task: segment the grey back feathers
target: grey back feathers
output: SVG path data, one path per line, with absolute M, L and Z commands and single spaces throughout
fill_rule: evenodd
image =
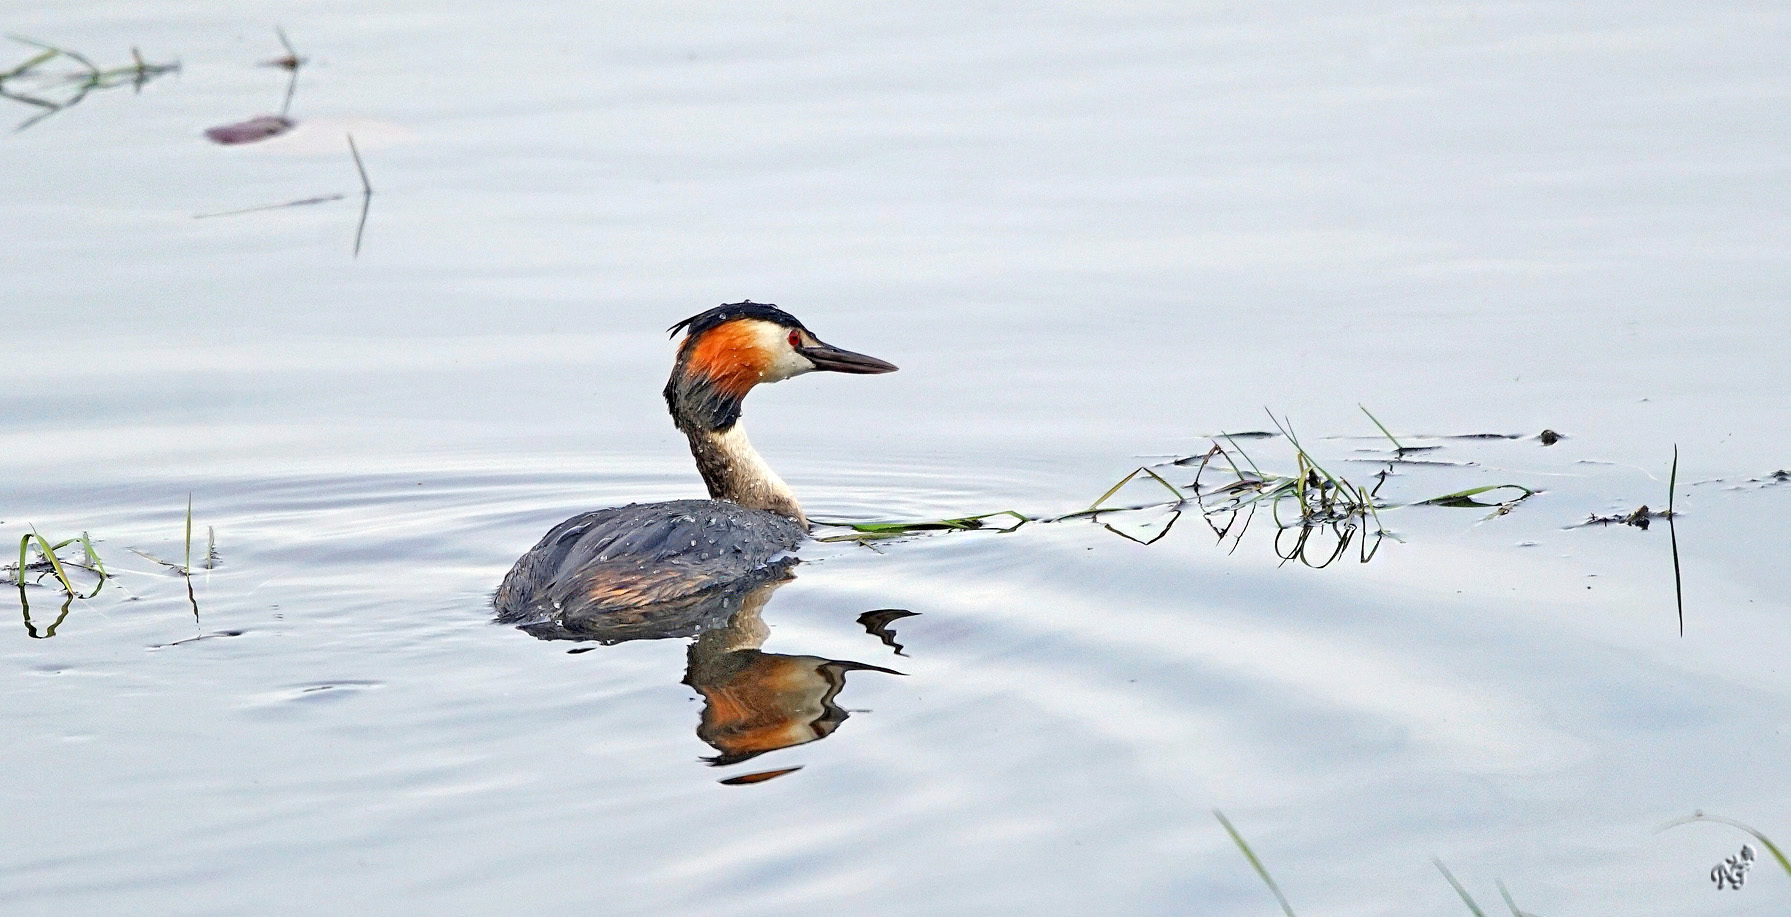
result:
M 745 590 L 783 574 L 794 560 L 786 555 L 807 537 L 802 525 L 789 517 L 720 500 L 683 500 L 608 508 L 577 515 L 554 527 L 512 567 L 494 597 L 499 622 L 523 625 L 524 629 L 569 630 L 563 637 L 608 640 L 682 636 L 700 629 L 710 599 Z

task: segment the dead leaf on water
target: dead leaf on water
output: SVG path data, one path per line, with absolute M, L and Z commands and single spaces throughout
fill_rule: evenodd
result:
M 286 133 L 296 125 L 296 121 L 280 116 L 263 115 L 236 123 L 209 128 L 204 133 L 207 138 L 221 145 L 239 145 L 257 142 Z

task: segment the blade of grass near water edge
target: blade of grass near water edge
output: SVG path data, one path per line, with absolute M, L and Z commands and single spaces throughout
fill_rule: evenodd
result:
M 1433 858 L 1433 862 L 1461 898 L 1470 911 L 1477 917 L 1486 917 L 1485 913 L 1477 904 L 1460 882 L 1453 875 L 1439 858 Z
M 1234 843 L 1244 855 L 1275 897 L 1287 917 L 1297 917 L 1287 899 L 1257 856 L 1228 819 L 1220 810 L 1214 808 L 1214 814 Z

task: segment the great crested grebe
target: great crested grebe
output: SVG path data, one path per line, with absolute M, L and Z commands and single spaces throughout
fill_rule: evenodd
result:
M 671 326 L 670 332 L 685 331 L 664 395 L 676 426 L 684 432 L 711 499 L 624 505 L 576 515 L 553 528 L 512 567 L 494 596 L 499 622 L 520 624 L 538 636 L 613 641 L 642 637 L 688 635 L 700 631 L 717 591 L 743 590 L 786 575 L 789 553 L 805 538 L 809 525 L 793 493 L 752 447 L 740 422 L 742 401 L 756 384 L 780 381 L 815 370 L 867 374 L 896 371 L 894 364 L 822 343 L 799 320 L 773 305 L 748 302 L 721 305 Z

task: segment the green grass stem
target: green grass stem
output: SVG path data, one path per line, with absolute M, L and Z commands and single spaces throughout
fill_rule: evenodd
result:
M 1258 477 L 1262 477 L 1260 470 L 1245 450 L 1240 447 L 1230 434 L 1221 434 L 1232 446 L 1245 460 L 1251 467 L 1252 471 L 1256 473 Z
M 30 537 L 37 541 L 40 552 L 50 564 L 56 576 L 68 594 L 73 595 L 76 591 L 68 574 L 56 552 L 56 548 L 52 546 L 40 535 L 34 531 Z M 20 573 L 21 579 L 23 575 L 23 566 L 21 566 Z
M 0 74 L 0 82 L 24 75 L 37 67 L 60 55 L 60 51 L 50 49 L 41 52 L 8 71 Z
M 85 553 L 89 566 L 93 567 L 101 576 L 110 576 L 94 547 L 88 533 L 83 531 L 79 539 Z
M 1516 503 L 1535 495 L 1538 491 L 1519 484 L 1497 484 L 1477 487 L 1442 495 L 1417 502 L 1413 505 L 1431 505 L 1462 508 L 1487 508 Z M 1474 496 L 1506 489 L 1518 491 L 1519 495 L 1515 499 L 1490 503 L 1473 500 Z
M 1397 452 L 1404 452 L 1405 448 L 1389 430 L 1363 404 L 1359 403 L 1358 406 L 1380 430 L 1393 444 Z
M 1675 596 L 1679 626 L 1679 633 L 1682 639 L 1684 635 L 1684 614 L 1681 566 L 1676 538 L 1676 517 L 1674 511 L 1674 496 L 1676 489 L 1676 478 L 1678 455 L 1677 445 L 1675 443 L 1672 463 L 1670 471 L 1667 517 L 1674 570 Z
M 1224 829 L 1275 897 L 1287 917 L 1296 917 L 1295 913 L 1287 899 L 1258 857 L 1224 814 L 1216 808 L 1212 811 Z
M 1099 511 L 1104 503 L 1140 474 L 1144 474 L 1155 480 L 1175 496 L 1177 502 L 1185 501 L 1186 497 L 1180 490 L 1155 471 L 1148 467 L 1140 466 L 1128 474 L 1099 497 L 1086 509 L 1071 515 L 1086 515 Z
M 1474 900 L 1465 888 L 1447 868 L 1439 858 L 1433 858 L 1433 862 L 1457 893 L 1471 912 L 1477 917 L 1486 917 L 1485 913 Z
M 1497 879 L 1496 883 L 1503 899 L 1512 913 L 1513 917 L 1535 917 L 1533 915 L 1521 910 L 1516 904 L 1508 889 L 1502 879 Z
M 100 78 L 102 71 L 93 62 L 81 54 L 51 45 L 16 35 L 6 36 L 14 41 L 67 57 L 77 62 L 86 68 L 93 78 Z

